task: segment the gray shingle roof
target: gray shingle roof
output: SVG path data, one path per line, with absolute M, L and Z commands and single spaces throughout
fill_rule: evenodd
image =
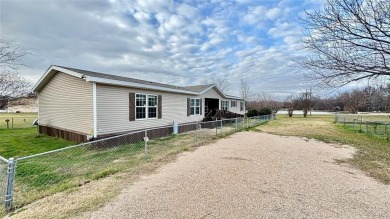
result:
M 208 84 L 206 85 L 201 85 L 189 86 L 185 86 L 186 89 L 196 92 L 201 92 L 211 87 L 212 86 L 214 86 L 214 84 Z
M 199 92 L 192 89 L 190 88 L 193 87 L 199 87 L 197 86 L 183 87 L 179 86 L 171 85 L 160 83 L 149 81 L 132 78 L 114 75 L 96 72 L 95 72 L 67 67 L 55 65 L 58 67 L 70 70 L 87 76 L 94 77 L 103 78 L 108 79 L 121 81 L 130 82 L 148 85 L 153 85 L 161 87 L 174 89 L 186 91 L 192 91 Z M 203 85 L 198 85 L 201 86 L 205 86 Z

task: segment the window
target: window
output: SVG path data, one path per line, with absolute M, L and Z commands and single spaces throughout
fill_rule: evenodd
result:
M 244 111 L 244 102 L 242 100 L 240 103 L 240 111 Z
M 200 99 L 198 98 L 191 98 L 190 101 L 190 115 L 200 115 Z
M 231 107 L 237 107 L 237 101 L 233 100 L 231 100 Z
M 153 95 L 148 95 L 148 118 L 157 118 L 157 96 Z
M 222 108 L 220 109 L 227 111 L 228 109 L 228 101 L 221 100 L 223 101 L 221 101 L 222 105 Z
M 157 118 L 157 97 L 156 95 L 136 94 L 136 104 L 135 108 L 136 112 L 136 119 L 148 119 Z
M 136 94 L 136 119 L 145 119 L 146 117 L 146 108 L 147 110 L 146 101 L 147 95 L 143 94 Z

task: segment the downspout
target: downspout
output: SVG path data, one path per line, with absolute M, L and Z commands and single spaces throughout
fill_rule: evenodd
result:
M 96 138 L 97 138 L 98 133 L 97 124 L 97 99 L 96 88 L 97 90 L 96 84 L 97 83 L 93 82 L 93 137 Z

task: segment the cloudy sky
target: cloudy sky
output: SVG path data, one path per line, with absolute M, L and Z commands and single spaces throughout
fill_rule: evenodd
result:
M 294 74 L 293 59 L 300 55 L 300 44 L 303 28 L 300 19 L 306 10 L 310 11 L 320 9 L 322 0 L 211 0 L 207 1 L 199 0 L 106 0 L 0 0 L 0 38 L 19 44 L 34 53 L 23 60 L 29 66 L 20 70 L 22 75 L 36 82 L 49 66 L 53 64 L 101 72 L 178 85 L 198 85 L 202 79 L 212 77 L 227 77 L 232 80 L 231 94 L 239 95 L 239 79 L 241 75 L 247 80 L 253 91 L 270 93 L 282 96 L 288 93 L 302 90 L 302 79 Z

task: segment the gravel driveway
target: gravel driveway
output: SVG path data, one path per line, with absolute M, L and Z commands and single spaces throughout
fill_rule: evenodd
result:
M 96 218 L 390 218 L 390 187 L 382 184 L 367 176 L 362 172 L 343 163 L 339 164 L 336 160 L 349 158 L 353 155 L 354 149 L 347 146 L 333 145 L 295 137 L 283 137 L 264 133 L 252 132 L 241 132 L 221 140 L 216 143 L 201 147 L 193 152 L 184 153 L 174 162 L 159 168 L 156 173 L 142 178 L 137 182 L 122 192 L 118 198 L 95 212 L 90 213 L 89 217 Z

